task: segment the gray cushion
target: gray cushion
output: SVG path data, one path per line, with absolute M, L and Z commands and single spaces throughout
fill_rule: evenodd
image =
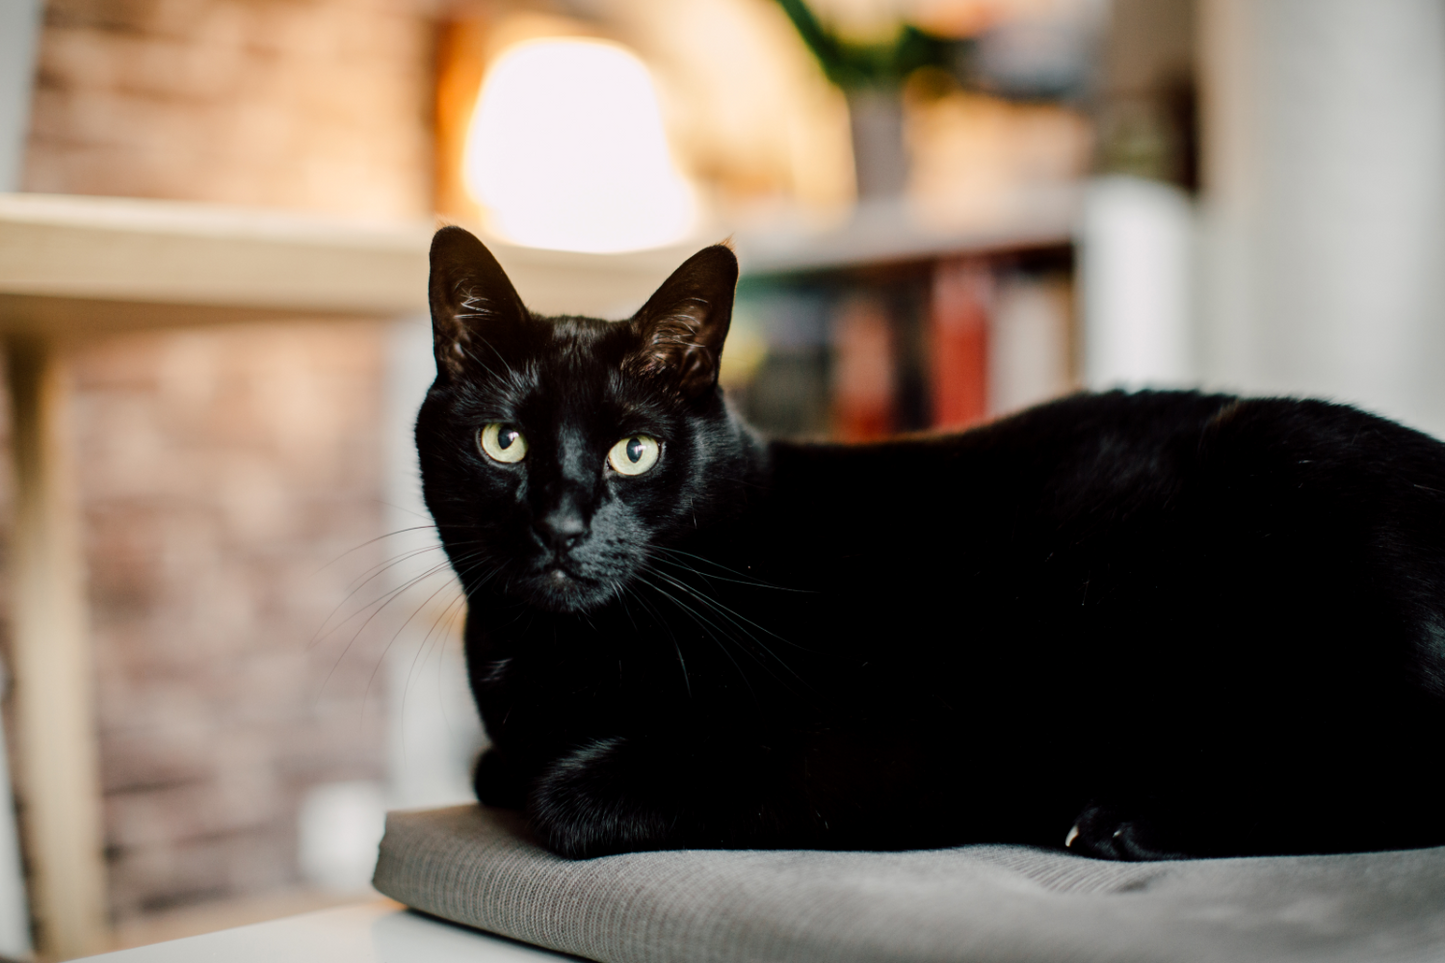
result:
M 901 853 L 790 851 L 694 851 L 638 853 L 577 862 L 563 861 L 530 842 L 515 815 L 469 806 L 389 815 L 375 878 L 376 889 L 412 907 L 463 924 L 607 963 L 654 961 L 894 961 L 1355 960 L 1362 961 L 1445 960 L 1445 848 L 1384 853 L 1119 864 L 1019 846 L 987 845 Z

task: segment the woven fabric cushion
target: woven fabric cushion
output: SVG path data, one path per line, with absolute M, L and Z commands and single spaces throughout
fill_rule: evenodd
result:
M 1187 861 L 1137 864 L 1103 862 L 1020 846 L 987 845 L 900 853 L 796 851 L 688 851 L 637 853 L 570 863 L 531 843 L 515 815 L 467 806 L 389 815 L 374 882 L 378 890 L 423 912 L 527 942 L 608 963 L 656 961 L 1062 961 L 1445 960 L 1445 848 L 1365 854 Z

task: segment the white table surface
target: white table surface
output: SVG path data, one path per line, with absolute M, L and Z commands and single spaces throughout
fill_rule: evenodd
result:
M 106 963 L 358 963 L 544 963 L 576 959 L 413 913 L 385 900 L 317 912 L 85 958 Z

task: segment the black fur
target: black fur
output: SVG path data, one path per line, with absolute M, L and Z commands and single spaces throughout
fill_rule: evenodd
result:
M 439 374 L 416 423 L 426 499 L 469 600 L 466 644 L 472 686 L 493 745 L 476 770 L 482 802 L 524 808 L 538 837 L 565 857 L 680 847 L 910 848 L 988 841 L 1034 842 L 1114 859 L 1364 850 L 1445 843 L 1445 797 L 1437 779 L 1445 718 L 1445 445 L 1359 410 L 1321 402 L 1178 393 L 1079 395 L 967 432 L 854 446 L 761 441 L 729 411 L 715 380 L 737 269 L 730 251 L 713 247 L 692 258 L 631 322 L 532 317 L 480 242 L 450 227 L 433 242 L 432 296 Z M 662 440 L 662 457 L 649 473 L 629 478 L 606 466 L 609 447 L 635 432 Z M 496 422 L 519 428 L 531 446 L 522 462 L 504 465 L 479 451 L 478 431 Z

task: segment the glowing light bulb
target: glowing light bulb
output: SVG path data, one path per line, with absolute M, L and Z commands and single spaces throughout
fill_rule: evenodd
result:
M 697 206 L 691 189 L 673 163 L 665 137 L 655 89 L 647 69 L 634 54 L 615 44 L 587 39 L 563 38 L 522 42 L 504 51 L 487 73 L 468 132 L 462 164 L 465 187 L 483 208 L 488 228 L 503 238 L 527 246 L 589 252 L 615 252 L 660 246 L 683 240 L 693 229 Z

